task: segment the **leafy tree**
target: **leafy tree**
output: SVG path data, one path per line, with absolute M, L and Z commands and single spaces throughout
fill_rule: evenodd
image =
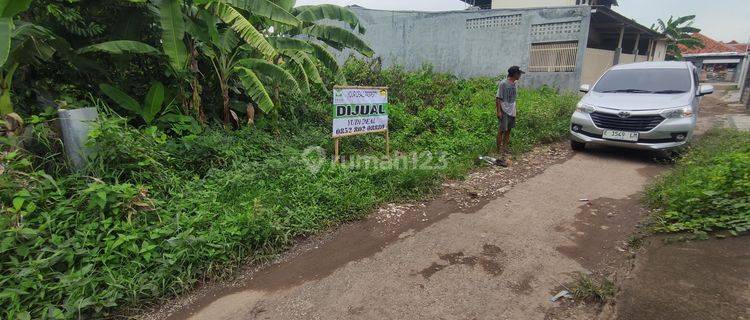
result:
M 246 110 L 249 123 L 253 121 L 256 105 L 266 114 L 281 106 L 279 91 L 282 87 L 291 88 L 293 92 L 309 92 L 311 83 L 322 86 L 323 82 L 318 68 L 322 66 L 339 75 L 339 66 L 334 56 L 329 50 L 350 48 L 370 57 L 373 52 L 357 35 L 341 27 L 318 24 L 318 21 L 325 19 L 342 21 L 361 33 L 365 32 L 355 14 L 346 8 L 330 5 L 294 7 L 295 1 L 205 0 L 193 2 L 198 5 L 198 14 L 187 22 L 186 34 L 197 41 L 196 45 L 210 63 L 218 82 L 222 101 L 222 117 L 225 124 L 229 124 L 232 116 L 230 91 L 234 91 L 249 97 Z
M 675 18 L 671 15 L 667 21 L 658 18 L 657 23 L 650 27 L 668 38 L 667 47 L 667 58 L 671 60 L 681 60 L 682 56 L 680 48 L 680 45 L 684 46 L 690 49 L 697 48 L 701 48 L 705 45 L 698 39 L 693 37 L 691 34 L 698 33 L 702 30 L 694 27 L 693 26 L 695 15 L 691 15 L 687 16 Z
M 332 49 L 339 50 L 350 49 L 368 57 L 373 55 L 372 49 L 354 33 L 346 29 L 328 24 L 319 24 L 323 20 L 336 21 L 348 25 L 351 29 L 360 34 L 364 34 L 365 30 L 356 15 L 350 10 L 346 8 L 328 4 L 321 5 L 301 6 L 291 10 L 302 23 L 299 27 L 278 27 L 278 35 L 269 39 L 279 52 L 281 57 L 288 61 L 287 65 L 297 76 L 304 91 L 309 91 L 309 82 L 316 84 L 323 84 L 316 66 L 321 65 L 339 77 L 340 83 L 345 81 L 340 74 L 340 69 L 335 56 L 331 53 Z M 295 1 L 287 1 L 287 6 L 294 5 Z
M 235 34 L 224 33 L 224 39 L 237 38 L 243 42 L 242 48 L 262 57 L 271 57 L 277 53 L 254 24 L 262 25 L 261 21 L 268 21 L 273 23 L 297 25 L 301 22 L 288 12 L 269 0 L 191 0 L 155 0 L 161 21 L 163 49 L 175 74 L 184 78 L 189 78 L 191 90 L 190 109 L 204 119 L 200 94 L 203 87 L 198 83 L 199 69 L 199 51 L 210 52 L 207 56 L 211 66 L 218 76 L 218 83 L 222 94 L 223 106 L 223 121 L 229 124 L 230 114 L 228 94 L 230 78 L 237 59 L 241 56 L 239 50 L 241 44 L 233 42 L 223 43 L 234 47 L 219 47 L 217 23 Z
M 27 23 L 19 23 L 15 21 L 16 16 L 29 8 L 31 0 L 0 0 L 0 115 L 5 115 L 14 112 L 11 97 L 11 86 L 14 75 L 19 66 L 26 63 L 37 63 L 48 59 L 55 53 L 48 43 L 53 37 L 49 31 L 42 27 Z

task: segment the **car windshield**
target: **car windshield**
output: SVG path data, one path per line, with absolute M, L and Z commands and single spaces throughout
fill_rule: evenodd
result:
M 672 94 L 687 93 L 691 88 L 691 75 L 687 69 L 652 68 L 654 69 L 630 69 L 612 70 L 606 73 L 596 85 L 593 91 L 604 93 L 645 93 Z

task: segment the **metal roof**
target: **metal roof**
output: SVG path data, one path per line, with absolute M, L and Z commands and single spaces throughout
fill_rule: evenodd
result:
M 665 38 L 662 34 L 648 27 L 641 25 L 634 20 L 626 17 L 604 6 L 592 6 L 592 18 L 591 25 L 596 27 L 598 29 L 608 29 L 613 33 L 619 33 L 620 28 L 625 27 L 626 29 L 626 33 L 638 33 L 646 35 L 649 35 L 654 38 Z

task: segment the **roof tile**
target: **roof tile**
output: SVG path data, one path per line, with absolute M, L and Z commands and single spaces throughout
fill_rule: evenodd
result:
M 682 45 L 679 46 L 680 50 L 683 54 L 700 54 L 713 53 L 736 52 L 741 52 L 746 49 L 739 50 L 735 47 L 731 45 L 722 43 L 700 33 L 696 33 L 691 36 L 697 39 L 701 40 L 704 45 L 704 48 L 696 48 L 690 49 Z

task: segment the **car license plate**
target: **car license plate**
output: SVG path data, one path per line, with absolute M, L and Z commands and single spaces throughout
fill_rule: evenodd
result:
M 611 130 L 604 130 L 602 137 L 605 139 L 625 141 L 636 142 L 639 140 L 639 133 L 635 132 L 631 132 Z

